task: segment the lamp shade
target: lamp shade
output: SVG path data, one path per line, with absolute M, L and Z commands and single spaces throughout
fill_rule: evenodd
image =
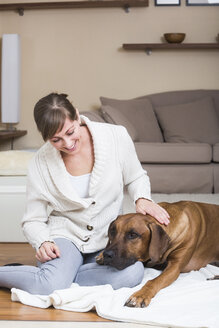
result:
M 20 38 L 18 34 L 3 34 L 2 39 L 2 56 L 1 79 L 1 119 L 2 123 L 18 123 L 20 116 Z

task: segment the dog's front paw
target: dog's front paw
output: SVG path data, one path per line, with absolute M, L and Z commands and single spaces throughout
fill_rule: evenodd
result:
M 104 260 L 103 253 L 102 251 L 97 257 L 96 255 L 96 259 L 95 257 L 97 263 L 100 265 L 103 265 L 104 264 Z
M 126 301 L 125 306 L 131 307 L 142 308 L 146 307 L 150 304 L 151 300 L 152 297 L 151 297 L 140 290 L 140 291 L 137 292 L 130 296 L 130 298 Z

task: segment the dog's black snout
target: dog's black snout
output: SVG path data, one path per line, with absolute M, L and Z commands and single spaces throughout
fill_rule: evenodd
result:
M 111 263 L 112 259 L 114 258 L 115 254 L 113 250 L 105 250 L 103 254 L 104 258 L 104 263 L 107 264 Z

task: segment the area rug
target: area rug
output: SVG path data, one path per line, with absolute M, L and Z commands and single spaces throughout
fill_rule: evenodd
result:
M 210 280 L 215 275 L 219 275 L 219 267 L 208 265 L 200 270 L 180 274 L 179 278 L 171 285 L 160 291 L 152 300 L 150 305 L 146 308 L 130 308 L 123 305 L 132 293 L 138 290 L 145 282 L 158 276 L 161 271 L 146 268 L 144 278 L 142 284 L 134 288 L 122 288 L 114 291 L 110 285 L 87 287 L 81 287 L 76 284 L 72 284 L 71 288 L 63 290 L 58 290 L 47 296 L 37 295 L 33 295 L 18 289 L 12 289 L 12 300 L 20 302 L 27 305 L 45 308 L 50 306 L 68 311 L 85 312 L 95 308 L 98 315 L 104 318 L 124 322 L 168 326 L 196 328 L 204 327 L 213 328 L 218 328 L 219 318 L 219 280 Z

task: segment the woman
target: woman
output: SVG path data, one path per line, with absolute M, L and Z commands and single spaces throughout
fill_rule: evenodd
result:
M 6 266 L 0 268 L 0 286 L 9 288 L 16 287 L 34 294 L 50 294 L 56 289 L 68 288 L 73 281 L 81 285 L 90 285 L 111 284 L 114 289 L 122 287 L 133 287 L 141 282 L 144 270 L 142 262 L 138 262 L 121 271 L 108 266 L 99 266 L 95 261 L 95 256 L 106 246 L 108 225 L 121 213 L 123 198 L 123 189 L 125 185 L 130 195 L 135 203 L 137 212 L 154 216 L 161 223 L 168 224 L 168 213 L 158 205 L 151 201 L 149 178 L 138 160 L 133 143 L 124 127 L 94 122 L 85 117 L 81 116 L 64 94 L 51 93 L 37 102 L 34 109 L 34 116 L 37 127 L 45 142 L 29 165 L 27 189 L 27 206 L 22 222 L 23 231 L 28 241 L 36 250 L 36 257 L 38 261 L 38 266 Z

